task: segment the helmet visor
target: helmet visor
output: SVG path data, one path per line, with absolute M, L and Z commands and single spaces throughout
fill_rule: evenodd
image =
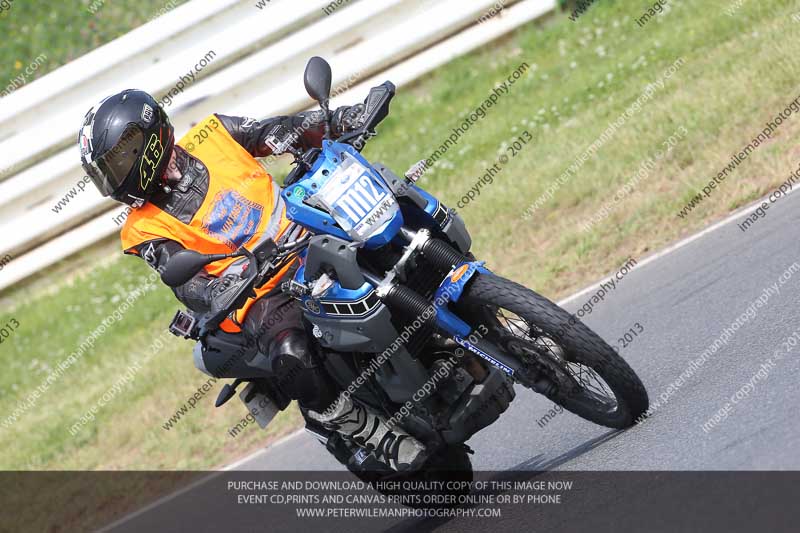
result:
M 130 124 L 115 145 L 95 161 L 84 161 L 84 168 L 95 185 L 104 196 L 110 196 L 122 186 L 141 155 L 144 143 L 144 136 L 140 127 L 135 124 Z

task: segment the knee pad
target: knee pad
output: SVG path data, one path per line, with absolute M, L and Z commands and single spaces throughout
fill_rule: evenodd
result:
M 318 365 L 313 353 L 309 346 L 306 334 L 303 330 L 294 328 L 279 332 L 271 341 L 269 347 L 269 356 L 271 368 L 276 376 L 280 377 L 288 372 L 291 372 L 294 368 L 311 369 Z

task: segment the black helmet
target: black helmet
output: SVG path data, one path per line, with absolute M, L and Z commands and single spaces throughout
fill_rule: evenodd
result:
M 125 90 L 100 102 L 87 113 L 78 138 L 83 168 L 103 195 L 135 207 L 142 205 L 154 191 L 163 185 L 162 179 L 170 159 L 174 144 L 174 130 L 167 115 L 152 96 L 141 90 Z

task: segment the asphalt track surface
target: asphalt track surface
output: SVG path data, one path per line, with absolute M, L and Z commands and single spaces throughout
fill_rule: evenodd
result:
M 517 398 L 497 422 L 467 442 L 475 450 L 474 467 L 479 470 L 533 469 L 590 470 L 800 470 L 800 453 L 791 443 L 800 443 L 800 421 L 796 413 L 800 398 L 800 345 L 787 353 L 782 343 L 800 327 L 800 272 L 796 273 L 749 318 L 707 361 L 642 424 L 618 434 L 564 411 L 541 427 L 536 423 L 554 407 L 546 398 L 517 385 Z M 796 261 L 800 266 L 800 195 L 792 195 L 771 206 L 766 216 L 743 233 L 734 221 L 627 274 L 583 320 L 609 343 L 613 343 L 638 322 L 645 330 L 620 352 L 642 379 L 654 404 L 669 387 L 746 309 Z M 301 433 L 235 467 L 248 470 L 320 470 L 341 468 L 309 434 Z M 702 426 L 751 380 L 776 350 L 785 354 L 769 371 L 766 378 L 755 378 L 753 390 L 734 405 L 727 418 L 706 433 Z M 591 292 L 563 305 L 573 313 L 590 298 Z
M 474 436 L 468 444 L 474 449 L 473 464 L 477 471 L 737 471 L 800 470 L 800 424 L 797 417 L 800 343 L 794 349 L 783 343 L 800 327 L 800 245 L 796 229 L 800 220 L 800 195 L 793 194 L 772 205 L 765 216 L 743 233 L 737 225 L 743 218 L 724 223 L 689 242 L 640 265 L 624 277 L 584 321 L 611 344 L 638 323 L 644 329 L 622 353 L 644 382 L 653 404 L 664 394 L 669 396 L 645 422 L 621 433 L 589 423 L 570 413 L 559 414 L 542 428 L 536 423 L 554 406 L 543 397 L 518 386 L 516 400 L 498 422 Z M 231 466 L 236 470 L 341 470 L 341 466 L 310 436 L 301 432 Z M 484 529 L 489 522 L 462 519 L 430 521 L 409 520 L 385 521 L 378 530 L 400 531 L 409 528 L 442 531 Z M 755 310 L 717 351 L 675 391 L 668 388 L 748 307 Z M 707 432 L 701 427 L 739 391 L 739 397 L 725 419 Z M 573 313 L 589 299 L 594 290 L 569 299 L 563 306 Z M 750 306 L 784 275 L 785 282 L 772 291 L 761 308 Z M 518 528 L 529 530 L 572 529 L 563 522 L 530 529 L 522 522 Z M 796 262 L 798 270 L 786 280 L 785 271 Z M 634 483 L 636 493 L 649 490 Z M 600 499 L 595 505 L 610 505 Z

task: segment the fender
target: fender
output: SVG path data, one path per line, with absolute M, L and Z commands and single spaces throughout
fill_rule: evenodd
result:
M 447 302 L 457 302 L 463 293 L 464 289 L 471 278 L 477 273 L 493 274 L 492 272 L 484 267 L 485 261 L 466 261 L 454 267 L 441 283 L 435 294 L 435 302 L 445 301 L 445 307 Z M 436 306 L 438 308 L 443 306 Z
M 440 285 L 435 294 L 434 303 L 437 321 L 444 330 L 458 337 L 468 337 L 472 332 L 472 328 L 448 309 L 448 304 L 459 300 L 468 281 L 477 273 L 492 273 L 483 266 L 485 261 L 467 261 L 453 268 Z
M 512 377 L 519 368 L 519 362 L 513 358 L 503 353 L 491 344 L 480 339 L 474 343 L 467 340 L 474 332 L 471 326 L 465 322 L 446 307 L 451 302 L 457 302 L 462 295 L 467 283 L 476 274 L 483 273 L 491 275 L 491 271 L 484 267 L 485 261 L 468 261 L 454 267 L 440 285 L 435 294 L 434 305 L 437 312 L 437 323 L 446 331 L 451 334 L 458 344 L 487 361 L 507 374 Z

